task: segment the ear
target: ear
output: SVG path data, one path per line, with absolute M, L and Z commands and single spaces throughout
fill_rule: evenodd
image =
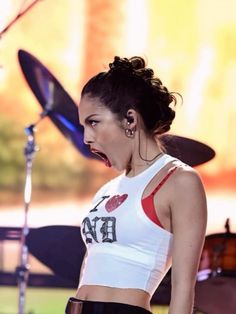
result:
M 129 109 L 127 112 L 125 119 L 125 123 L 126 127 L 128 127 L 132 129 L 133 128 L 137 126 L 138 116 L 137 112 L 133 109 Z

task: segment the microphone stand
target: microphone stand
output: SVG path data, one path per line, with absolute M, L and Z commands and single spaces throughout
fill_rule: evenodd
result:
M 31 181 L 32 173 L 32 165 L 34 154 L 38 151 L 38 147 L 35 144 L 35 135 L 34 137 L 35 127 L 36 124 L 29 125 L 29 126 L 25 128 L 25 132 L 27 137 L 27 141 L 26 145 L 24 149 L 24 153 L 26 160 L 26 179 L 24 193 L 24 221 L 22 229 L 21 238 L 20 261 L 20 265 L 16 269 L 17 279 L 19 291 L 18 300 L 18 314 L 24 314 L 25 302 L 25 294 L 28 280 L 29 270 L 30 267 L 28 263 L 28 248 L 26 244 L 26 237 L 29 231 L 28 224 L 28 212 L 31 199 L 32 185 L 32 179 Z

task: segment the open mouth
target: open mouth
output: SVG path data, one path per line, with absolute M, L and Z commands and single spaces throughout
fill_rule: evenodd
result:
M 105 154 L 100 151 L 93 149 L 91 149 L 91 152 L 99 156 L 103 161 L 107 167 L 111 167 L 111 164 L 108 158 Z

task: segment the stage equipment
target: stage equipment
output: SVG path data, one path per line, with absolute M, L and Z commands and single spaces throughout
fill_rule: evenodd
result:
M 26 243 L 26 237 L 29 231 L 28 224 L 28 214 L 31 200 L 32 188 L 32 173 L 33 159 L 35 154 L 38 150 L 35 140 L 35 132 L 37 124 L 46 116 L 48 112 L 52 107 L 54 103 L 54 85 L 50 82 L 48 82 L 48 95 L 47 99 L 45 103 L 45 109 L 40 115 L 36 122 L 27 126 L 25 129 L 27 140 L 24 150 L 24 154 L 26 163 L 26 177 L 24 191 L 24 220 L 22 228 L 20 248 L 20 259 L 19 264 L 16 269 L 16 272 L 19 291 L 18 304 L 18 314 L 25 314 L 25 298 L 30 266 L 28 262 L 28 247 Z
M 86 157 L 97 158 L 95 154 L 91 153 L 87 145 L 84 144 L 83 139 L 83 127 L 79 124 L 78 111 L 77 107 L 72 99 L 53 75 L 34 57 L 27 52 L 20 49 L 18 55 L 21 68 L 26 79 L 26 80 L 43 109 L 41 116 L 48 116 L 65 137 L 72 142 L 73 145 Z M 53 88 L 53 103 L 48 99 L 52 96 L 50 92 Z M 46 105 L 50 102 L 50 106 Z
M 17 16 L 12 20 L 10 21 L 8 25 L 6 25 L 4 29 L 0 32 L 0 40 L 2 36 L 2 35 L 6 33 L 18 20 L 19 19 L 25 15 L 38 1 L 39 3 L 39 0 L 34 0 L 31 4 L 27 5 L 29 6 L 27 7 L 23 10 L 19 12 Z
M 38 149 L 35 142 L 35 135 L 34 135 L 36 123 L 29 126 L 25 128 L 26 138 L 27 136 L 27 142 L 24 149 L 24 154 L 26 162 L 26 177 L 24 191 L 24 220 L 21 234 L 20 253 L 20 263 L 16 270 L 17 279 L 18 285 L 18 294 L 19 292 L 18 301 L 18 314 L 25 314 L 25 295 L 28 279 L 29 270 L 28 257 L 28 248 L 26 244 L 26 237 L 29 231 L 28 226 L 28 213 L 30 205 L 31 200 L 32 184 L 32 170 L 33 158 Z
M 88 146 L 83 143 L 83 128 L 79 121 L 77 106 L 72 99 L 59 82 L 40 61 L 29 53 L 23 50 L 19 50 L 18 55 L 20 65 L 27 82 L 43 109 L 41 116 L 48 116 L 65 137 L 70 140 L 75 147 L 83 156 L 101 160 L 99 156 L 91 152 Z M 169 135 L 162 135 L 161 139 L 166 149 L 167 153 L 181 160 L 191 166 L 197 166 L 212 159 L 215 155 L 214 150 L 207 145 L 195 140 L 175 135 L 167 134 Z M 53 104 L 50 100 L 52 94 L 49 90 L 53 90 Z M 49 102 L 51 106 L 47 106 Z
M 79 280 L 80 269 L 86 249 L 81 236 L 79 227 L 55 225 L 56 226 L 47 226 L 31 230 L 28 235 L 26 242 L 28 247 L 31 254 L 48 267 L 53 271 L 53 273 L 66 279 L 70 280 L 72 284 L 77 285 Z
M 201 311 L 208 314 L 232 314 L 236 312 L 236 297 L 235 299 L 236 291 L 236 234 L 230 232 L 229 223 L 229 219 L 227 219 L 225 225 L 226 231 L 225 233 L 211 234 L 206 237 L 200 262 L 199 271 L 197 277 L 195 301 L 196 307 Z

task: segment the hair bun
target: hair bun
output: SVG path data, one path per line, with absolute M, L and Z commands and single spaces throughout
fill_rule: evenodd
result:
M 115 56 L 113 62 L 109 64 L 110 72 L 110 73 L 114 74 L 115 73 L 120 73 L 133 74 L 134 72 L 134 68 L 132 63 L 126 58 L 121 58 L 117 56 Z
M 115 55 L 113 63 L 109 63 L 110 73 L 115 74 L 113 73 L 131 75 L 144 79 L 145 81 L 149 81 L 153 78 L 154 74 L 153 70 L 149 68 L 146 68 L 145 60 L 141 57 L 135 56 L 129 59 L 127 58 L 121 58 Z
M 144 69 L 146 65 L 145 60 L 143 58 L 136 56 L 132 57 L 129 60 L 135 70 Z

